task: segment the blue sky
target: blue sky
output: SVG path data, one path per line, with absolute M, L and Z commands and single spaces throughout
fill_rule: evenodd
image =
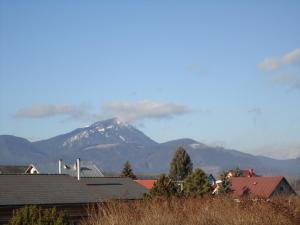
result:
M 0 134 L 11 134 L 34 140 L 48 138 L 91 123 L 97 120 L 117 116 L 129 121 L 155 140 L 161 142 L 184 137 L 189 137 L 208 144 L 224 146 L 255 154 L 262 154 L 279 158 L 288 158 L 300 154 L 300 12 L 300 1 L 119 1 L 6 1 L 2 0 L 0 7 Z

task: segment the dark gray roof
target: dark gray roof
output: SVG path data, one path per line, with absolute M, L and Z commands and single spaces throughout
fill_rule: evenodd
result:
M 92 162 L 90 161 L 82 161 L 80 162 L 81 166 L 81 177 L 102 177 L 104 176 L 100 169 Z M 54 162 L 42 163 L 37 162 L 37 163 L 30 164 L 33 166 L 38 170 L 39 174 L 58 174 L 58 162 Z M 77 171 L 75 165 L 75 161 L 74 163 L 70 163 L 62 161 L 62 174 L 67 174 L 73 176 L 77 176 Z
M 92 203 L 102 202 L 111 199 L 118 199 L 122 200 L 127 199 L 141 199 L 147 191 L 147 189 L 128 178 L 105 177 L 89 178 L 83 178 L 79 181 L 74 177 L 67 175 L 43 175 L 39 174 L 33 175 L 28 175 L 0 175 L 0 206 L 26 205 L 29 204 L 69 204 Z
M 99 202 L 103 200 L 98 196 L 93 193 L 84 185 L 76 180 L 76 178 L 66 175 L 0 175 L 0 206 L 11 205 L 41 204 L 65 204 L 88 203 Z
M 92 162 L 88 161 L 81 161 L 80 164 L 81 164 L 80 169 L 80 176 L 83 177 L 102 177 L 104 176 L 100 169 Z M 74 164 L 72 165 L 63 163 L 62 169 L 62 173 L 64 174 L 68 174 L 72 176 L 77 176 L 77 172 L 76 168 Z
M 0 165 L 0 174 L 21 174 L 25 173 L 25 170 L 29 167 L 27 166 L 22 166 L 6 165 Z
M 81 181 L 85 183 L 89 189 L 106 200 L 113 199 L 139 199 L 143 198 L 143 195 L 149 191 L 146 188 L 129 178 L 111 177 L 101 177 L 97 178 L 82 178 Z

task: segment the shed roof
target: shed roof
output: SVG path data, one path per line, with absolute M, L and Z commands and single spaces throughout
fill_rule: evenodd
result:
M 22 175 L 0 175 L 0 207 L 7 206 L 21 205 L 36 204 L 40 205 L 63 204 L 82 204 L 102 202 L 112 199 L 118 199 L 122 200 L 127 199 L 141 199 L 147 191 L 144 187 L 140 185 L 128 178 L 105 177 L 89 178 L 81 178 L 79 182 L 75 177 L 67 175 L 51 175 L 39 174 L 31 175 L 26 174 Z
M 130 178 L 112 177 L 93 177 L 91 178 L 82 178 L 81 181 L 86 184 L 89 189 L 105 200 L 114 199 L 118 199 L 123 200 L 127 199 L 130 200 L 137 199 L 141 199 L 146 192 L 147 194 L 147 189 L 141 185 L 135 182 L 131 179 Z
M 273 177 L 234 177 L 230 178 L 231 183 L 232 187 L 233 193 L 236 196 L 242 196 L 247 193 L 252 197 L 256 196 L 257 197 L 263 197 L 267 198 L 271 197 L 274 192 L 278 186 L 283 180 L 287 182 L 284 177 L 280 176 L 275 176 Z
M 27 166 L 26 166 L 22 165 L 24 166 L 10 165 L 0 165 L 0 174 L 21 174 L 25 173 L 25 170 L 29 167 Z
M 91 192 L 89 190 L 86 186 L 81 184 L 73 177 L 66 175 L 41 175 L 0 175 L 0 206 L 9 205 L 43 204 L 65 204 L 88 203 L 93 203 L 102 201 L 103 199 Z

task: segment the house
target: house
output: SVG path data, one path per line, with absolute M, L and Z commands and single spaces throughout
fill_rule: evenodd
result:
M 230 178 L 231 186 L 231 188 L 233 192 L 233 196 L 238 197 L 255 197 L 268 198 L 281 195 L 291 195 L 296 194 L 296 193 L 284 177 L 280 176 L 276 176 L 272 177 L 234 177 Z
M 135 180 L 135 181 L 149 190 L 153 188 L 154 184 L 158 181 L 153 179 L 152 180 L 140 179 L 139 179 L 137 180 Z M 216 182 L 216 180 L 212 174 L 211 173 L 208 177 L 208 181 L 211 186 L 215 186 Z M 175 183 L 179 186 L 181 191 L 183 191 L 184 182 L 182 181 L 175 181 Z
M 255 173 L 253 168 L 249 168 L 251 169 L 245 169 L 241 170 L 242 174 L 242 177 L 256 177 L 260 176 Z
M 135 182 L 136 182 L 143 186 L 149 190 L 152 189 L 152 188 L 157 180 L 135 180 Z
M 222 180 L 216 180 L 212 187 L 213 187 L 214 190 L 213 190 L 212 194 L 214 195 L 218 195 L 219 194 L 222 187 Z
M 248 169 L 246 169 L 240 170 L 241 174 L 240 177 L 257 177 L 260 175 L 257 175 L 254 171 L 254 169 L 250 168 Z M 229 170 L 227 173 L 226 177 L 229 178 L 234 177 L 235 175 L 234 173 L 236 172 L 233 170 Z
M 24 166 L 23 164 L 23 166 L 9 165 L 0 165 L 0 174 L 24 174 L 28 166 Z
M 0 224 L 5 224 L 12 215 L 13 210 L 28 205 L 38 205 L 42 207 L 57 207 L 57 209 L 66 211 L 72 221 L 77 222 L 81 219 L 87 216 L 87 212 L 86 208 L 94 204 L 104 204 L 111 199 L 124 200 L 131 200 L 142 199 L 147 190 L 147 189 L 135 182 L 129 178 L 107 177 L 93 177 L 89 178 L 81 177 L 76 178 L 69 175 L 62 174 L 50 175 L 43 174 L 3 175 L 0 175 Z
M 216 184 L 216 180 L 214 176 L 211 174 L 208 176 L 208 181 L 211 186 L 214 186 Z
M 93 162 L 87 161 L 81 161 L 79 158 L 75 163 L 69 163 L 62 161 L 64 160 L 59 160 L 58 163 L 52 162 L 42 163 L 38 163 L 30 164 L 25 171 L 26 174 L 67 174 L 71 176 L 77 176 L 77 168 L 78 162 L 77 162 L 79 159 L 80 170 L 81 177 L 104 177 L 103 173 L 102 172 Z

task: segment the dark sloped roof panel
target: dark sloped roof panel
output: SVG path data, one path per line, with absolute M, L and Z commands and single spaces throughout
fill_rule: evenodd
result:
M 83 178 L 82 177 L 81 182 L 85 183 L 89 189 L 95 193 L 100 197 L 106 199 L 104 200 L 117 199 L 139 199 L 143 198 L 143 195 L 149 191 L 146 188 L 129 178 L 107 177 L 100 177 L 98 178 Z
M 41 204 L 67 204 L 90 203 L 94 203 L 104 201 L 100 196 L 95 194 L 89 190 L 86 186 L 79 182 L 76 178 L 65 175 L 0 175 L 0 206 L 11 205 Z
M 0 165 L 0 174 L 24 174 L 26 169 L 29 167 L 27 166 L 20 166 L 4 165 Z

